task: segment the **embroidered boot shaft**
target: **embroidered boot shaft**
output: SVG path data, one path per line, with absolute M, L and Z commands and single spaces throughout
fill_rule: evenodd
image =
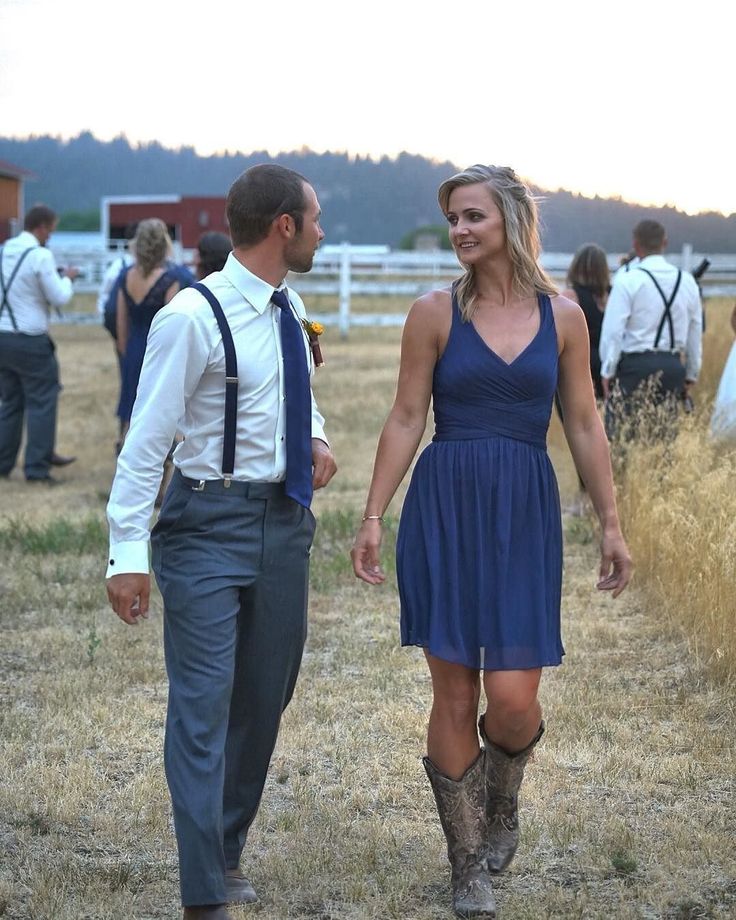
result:
M 447 842 L 448 856 L 452 871 L 451 880 L 454 912 L 460 917 L 488 920 L 496 917 L 496 907 L 490 876 L 483 861 L 485 816 L 484 793 L 484 755 L 482 751 L 460 780 L 455 781 L 442 774 L 426 756 L 423 762 L 433 790 L 441 823 Z
M 513 755 L 507 753 L 488 739 L 484 727 L 484 716 L 480 717 L 479 730 L 485 751 L 485 792 L 486 836 L 485 858 L 488 869 L 493 873 L 499 873 L 509 865 L 517 849 L 519 837 L 518 822 L 518 792 L 522 782 L 526 765 L 545 729 L 543 721 L 534 738 L 525 749 Z

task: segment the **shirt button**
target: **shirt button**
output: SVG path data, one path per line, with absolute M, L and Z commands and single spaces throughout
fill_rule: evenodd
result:
M 281 435 L 280 440 L 283 442 L 285 439 L 283 435 L 282 437 Z

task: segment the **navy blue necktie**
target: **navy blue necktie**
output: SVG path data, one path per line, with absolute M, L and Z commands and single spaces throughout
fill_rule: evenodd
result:
M 276 290 L 271 299 L 281 310 L 280 322 L 286 404 L 286 494 L 305 507 L 310 506 L 313 495 L 311 437 L 311 391 L 302 328 L 291 308 L 285 291 Z

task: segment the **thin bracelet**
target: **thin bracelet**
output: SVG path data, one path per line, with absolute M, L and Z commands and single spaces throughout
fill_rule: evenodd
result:
M 362 517 L 362 521 L 364 522 L 368 520 L 376 520 L 383 523 L 383 516 L 379 515 L 366 515 Z

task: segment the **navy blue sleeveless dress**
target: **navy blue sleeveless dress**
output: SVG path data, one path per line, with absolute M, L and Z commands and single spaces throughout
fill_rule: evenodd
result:
M 129 294 L 127 287 L 127 271 L 121 287 L 129 312 L 129 325 L 127 346 L 121 362 L 121 387 L 117 415 L 124 422 L 130 421 L 145 353 L 148 333 L 155 314 L 165 305 L 165 293 L 178 278 L 172 269 L 166 269 L 148 291 L 142 301 L 136 303 Z
M 403 505 L 397 541 L 397 567 L 401 609 L 401 644 L 421 646 L 438 658 L 477 669 L 498 670 L 528 669 L 560 664 L 564 651 L 559 630 L 562 571 L 562 540 L 559 496 L 555 474 L 546 450 L 546 437 L 558 375 L 558 345 L 552 308 L 548 295 L 539 294 L 540 326 L 533 340 L 509 365 L 486 344 L 472 323 L 462 322 L 453 289 L 451 330 L 445 350 L 433 370 L 434 439 L 418 458 Z

